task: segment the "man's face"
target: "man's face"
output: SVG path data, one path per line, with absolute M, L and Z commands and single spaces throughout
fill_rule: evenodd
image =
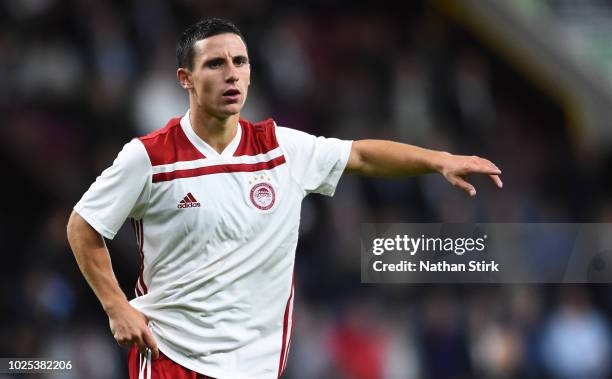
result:
M 239 113 L 245 103 L 250 82 L 250 66 L 246 46 L 238 34 L 226 33 L 199 40 L 194 45 L 194 53 L 192 70 L 185 70 L 186 74 L 182 80 L 179 72 L 179 79 L 184 87 L 191 89 L 197 103 L 206 113 L 219 118 L 225 118 Z M 184 86 L 187 80 L 188 86 Z

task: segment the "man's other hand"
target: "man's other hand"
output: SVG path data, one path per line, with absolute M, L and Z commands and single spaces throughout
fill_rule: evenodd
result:
M 442 153 L 439 165 L 438 172 L 449 182 L 453 185 L 464 190 L 472 197 L 476 195 L 476 188 L 465 179 L 469 174 L 483 174 L 488 176 L 495 184 L 498 188 L 502 188 L 503 184 L 500 178 L 501 170 L 489 160 L 476 156 L 469 156 L 455 155 L 447 153 Z
M 159 351 L 150 329 L 147 324 L 148 320 L 143 314 L 127 303 L 108 310 L 110 328 L 113 335 L 118 344 L 123 347 L 129 347 L 136 345 L 141 354 L 145 355 L 147 347 L 151 349 L 153 358 L 157 359 L 159 355 Z

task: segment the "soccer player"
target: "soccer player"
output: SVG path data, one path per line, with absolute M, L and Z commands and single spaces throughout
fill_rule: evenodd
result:
M 250 65 L 245 39 L 235 25 L 222 19 L 206 19 L 191 26 L 182 34 L 177 47 L 177 81 L 189 93 L 189 109 L 184 116 L 170 120 L 162 129 L 127 143 L 112 165 L 100 175 L 76 205 L 68 223 L 68 239 L 80 269 L 108 315 L 111 331 L 119 345 L 131 347 L 128 360 L 130 377 L 175 378 L 278 378 L 285 369 L 292 329 L 294 255 L 297 243 L 301 200 L 311 192 L 332 196 L 342 173 L 387 176 L 402 176 L 438 172 L 453 185 L 474 196 L 477 190 L 464 178 L 470 174 L 486 174 L 501 189 L 500 170 L 488 160 L 473 156 L 459 156 L 389 141 L 375 140 L 348 141 L 319 137 L 276 125 L 272 119 L 253 124 L 239 117 L 250 85 Z M 133 222 L 141 261 L 134 299 L 128 302 L 114 275 L 104 238 L 112 239 L 127 217 Z

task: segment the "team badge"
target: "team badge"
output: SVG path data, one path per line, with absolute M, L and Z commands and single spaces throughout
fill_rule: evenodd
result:
M 249 181 L 249 186 L 250 188 L 247 193 L 249 200 L 254 207 L 262 211 L 267 211 L 273 208 L 277 200 L 277 194 L 275 190 L 270 177 L 264 174 L 252 177 Z
M 258 183 L 252 186 L 249 196 L 252 203 L 255 207 L 261 210 L 268 210 L 272 208 L 275 202 L 276 198 L 275 192 L 272 186 L 268 183 Z

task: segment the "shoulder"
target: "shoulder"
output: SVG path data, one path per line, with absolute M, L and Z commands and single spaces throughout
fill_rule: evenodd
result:
M 163 139 L 176 135 L 177 129 L 180 125 L 180 117 L 170 119 L 163 128 L 159 129 L 148 134 L 137 138 L 144 143 L 142 144 L 148 144 L 155 143 Z
M 315 138 L 315 136 L 305 132 L 299 130 L 281 126 L 276 126 L 276 133 L 281 143 L 286 143 L 290 144 Z
M 148 156 L 152 166 L 171 164 L 180 161 L 187 161 L 205 158 L 190 142 L 184 132 L 181 126 L 181 117 L 171 119 L 163 128 L 138 138 L 144 147 Z
M 138 176 L 142 173 L 147 173 L 150 169 L 151 166 L 149 160 L 145 147 L 138 139 L 134 138 L 123 146 L 123 147 L 115 159 L 112 165 L 104 172 L 112 176 L 116 174 L 120 175 L 123 177 L 128 177 L 134 175 Z
M 285 150 L 289 153 L 295 153 L 298 151 L 309 151 L 315 147 L 317 137 L 306 132 L 291 128 L 282 126 L 276 126 L 276 132 L 279 142 L 283 148 Z
M 273 119 L 270 118 L 259 122 L 253 123 L 245 119 L 240 119 L 240 125 L 242 129 L 242 136 L 241 141 L 235 152 L 235 156 L 252 155 L 264 154 L 279 147 L 279 145 L 276 134 L 276 125 Z

